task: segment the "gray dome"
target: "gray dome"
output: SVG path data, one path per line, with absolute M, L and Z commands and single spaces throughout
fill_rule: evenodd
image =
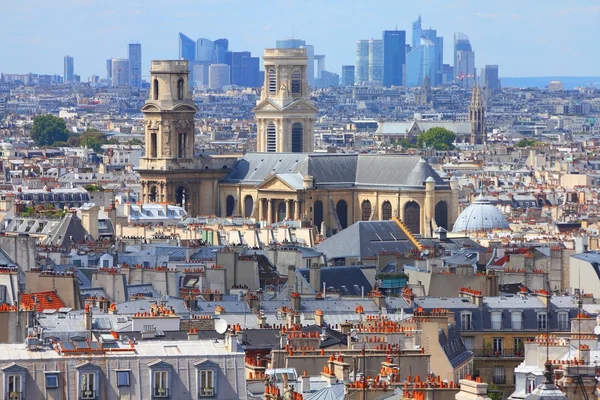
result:
M 508 229 L 509 225 L 502 213 L 498 208 L 493 205 L 481 195 L 460 214 L 453 227 L 453 232 L 464 232 L 489 231 L 495 229 Z

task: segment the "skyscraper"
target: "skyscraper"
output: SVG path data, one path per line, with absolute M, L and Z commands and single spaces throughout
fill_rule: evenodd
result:
M 74 81 L 74 58 L 68 55 L 67 54 L 64 58 L 64 70 L 63 79 L 65 83 Z
M 216 63 L 220 63 L 221 64 L 225 62 L 225 53 L 229 50 L 228 45 L 229 44 L 228 39 L 224 38 L 222 38 L 214 41 L 215 60 Z
M 383 85 L 387 87 L 394 86 L 403 86 L 403 70 L 406 63 L 406 55 L 405 51 L 406 45 L 406 31 L 392 30 L 394 31 L 383 31 Z
M 423 86 L 425 76 L 428 76 L 431 83 L 431 76 L 435 74 L 436 67 L 434 63 L 436 58 L 436 48 L 435 43 L 428 39 L 422 37 L 419 45 L 408 54 L 406 60 L 406 69 L 405 86 L 410 87 L 418 87 Z
M 130 85 L 129 84 L 129 59 L 112 59 L 112 87 L 126 86 Z
M 204 62 L 213 63 L 215 58 L 214 44 L 211 40 L 204 38 L 199 38 L 196 42 L 196 61 L 200 61 Z
M 182 33 L 179 33 L 179 59 L 191 61 L 195 60 L 196 48 L 196 42 Z
M 464 33 L 454 33 L 454 78 L 456 83 L 463 88 L 472 88 L 476 80 L 475 61 L 475 56 L 468 38 Z
M 356 69 L 355 67 L 356 76 L 355 83 L 359 85 L 363 83 L 368 82 L 369 78 L 369 40 L 359 40 L 356 44 Z
M 260 61 L 258 57 L 252 57 L 250 52 L 246 51 L 240 52 L 232 52 L 230 51 L 225 54 L 225 62 L 230 68 L 230 84 L 233 85 L 251 87 L 257 87 L 261 85 L 260 78 L 260 73 L 259 69 Z
M 354 86 L 355 78 L 355 66 L 353 65 L 343 65 L 342 68 L 342 86 L 348 87 L 350 86 Z
M 112 79 L 112 58 L 108 59 L 107 58 L 106 65 L 107 79 L 110 80 Z
M 419 46 L 421 37 L 422 37 L 421 16 L 419 15 L 417 20 L 412 24 L 412 48 L 413 50 L 417 47 Z
M 379 39 L 370 39 L 369 42 L 368 73 L 370 83 L 371 82 L 375 82 L 381 84 L 383 80 L 383 41 Z
M 141 74 L 142 72 L 142 49 L 140 44 L 131 43 L 129 46 L 129 51 L 128 55 L 129 59 L 129 86 L 135 88 L 141 88 L 142 84 Z
M 490 90 L 495 90 L 500 88 L 499 76 L 498 69 L 498 65 L 487 65 L 481 69 L 481 82 L 484 88 Z
M 226 64 L 213 64 L 209 66 L 209 88 L 215 90 L 219 90 L 226 86 L 230 85 L 230 67 Z
M 437 36 L 437 30 L 431 29 L 422 30 L 422 37 L 423 37 L 431 41 L 435 44 L 435 57 L 432 62 L 433 66 L 433 75 L 429 77 L 431 86 L 439 86 L 442 82 L 443 60 L 443 37 Z

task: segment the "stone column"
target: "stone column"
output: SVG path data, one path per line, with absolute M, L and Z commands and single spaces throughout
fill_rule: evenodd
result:
M 298 220 L 301 219 L 300 210 L 300 201 L 298 200 L 294 200 L 294 219 Z
M 267 199 L 267 222 L 268 224 L 272 224 L 273 222 L 273 200 L 271 199 Z
M 258 220 L 260 221 L 264 220 L 263 211 L 263 206 L 264 204 L 263 199 L 257 199 L 258 203 L 257 202 L 258 208 Z
M 432 222 L 434 217 L 434 211 L 433 213 L 435 198 L 434 199 L 435 180 L 431 177 L 426 180 L 425 185 L 426 186 L 424 208 L 424 217 L 421 223 L 421 232 L 425 238 L 433 236 L 429 229 L 431 225 L 430 222 Z
M 286 208 L 286 218 L 287 220 L 291 220 L 292 219 L 291 210 L 291 204 L 292 200 L 284 200 L 284 201 Z

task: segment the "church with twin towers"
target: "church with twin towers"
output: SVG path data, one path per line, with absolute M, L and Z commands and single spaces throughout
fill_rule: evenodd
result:
M 146 153 L 140 160 L 139 171 L 142 188 L 140 202 L 178 204 L 185 208 L 190 216 L 242 217 L 269 224 L 290 220 L 311 221 L 321 234 L 330 236 L 358 221 L 400 219 L 412 233 L 428 237 L 439 227 L 451 230 L 458 215 L 458 182 L 440 177 L 421 156 L 400 155 L 314 152 L 314 127 L 317 110 L 310 96 L 310 89 L 307 79 L 307 49 L 268 48 L 264 54 L 264 83 L 254 111 L 257 124 L 256 151 L 242 155 L 213 155 L 195 152 L 194 135 L 194 118 L 198 110 L 189 91 L 189 66 L 186 60 L 160 60 L 151 62 L 151 82 L 148 100 L 144 103 Z

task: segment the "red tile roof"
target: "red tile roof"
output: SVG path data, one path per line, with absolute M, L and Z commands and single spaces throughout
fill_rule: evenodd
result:
M 51 291 L 46 292 L 30 293 L 23 294 L 21 300 L 21 307 L 26 308 L 32 308 L 35 303 L 36 310 L 40 312 L 46 310 L 57 310 L 60 308 L 65 307 L 65 305 L 55 292 Z

